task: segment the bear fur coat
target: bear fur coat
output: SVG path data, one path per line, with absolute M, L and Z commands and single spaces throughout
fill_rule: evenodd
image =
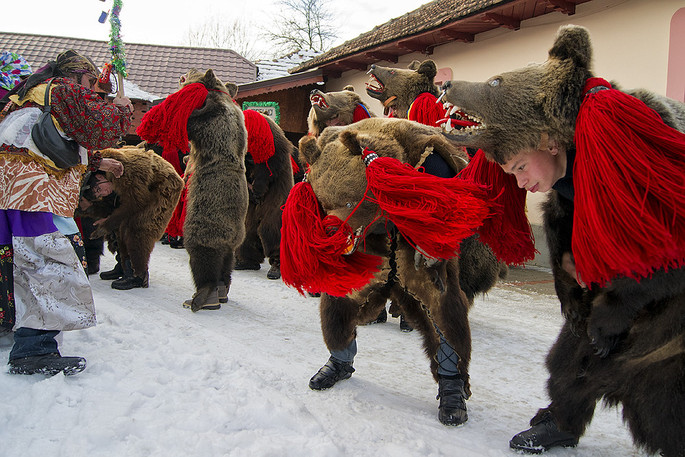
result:
M 216 77 L 211 69 L 203 73 L 192 69 L 182 79 L 182 88 L 194 83 L 201 83 L 208 91 L 204 104 L 190 114 L 187 124 L 187 133 L 190 144 L 189 160 L 192 165 L 192 177 L 189 182 L 188 197 L 184 227 L 184 245 L 189 254 L 191 271 L 196 289 L 190 304 L 191 311 L 195 312 L 205 307 L 216 310 L 220 302 L 226 302 L 234 263 L 234 252 L 245 239 L 245 221 L 248 205 L 248 191 L 244 164 L 247 145 L 247 133 L 242 112 L 226 91 L 224 83 Z
M 292 159 L 296 152 L 295 146 L 288 140 L 283 131 L 269 116 L 259 114 L 269 126 L 267 131 L 251 131 L 248 124 L 248 145 L 253 144 L 249 137 L 256 134 L 271 136 L 274 146 L 273 155 L 265 161 L 260 162 L 255 160 L 257 150 L 254 155 L 248 146 L 245 163 L 249 196 L 249 203 L 245 223 L 245 238 L 236 252 L 236 269 L 259 269 L 262 261 L 267 258 L 271 267 L 266 276 L 270 279 L 280 279 L 280 239 L 282 207 L 294 183 Z
M 591 420 L 598 400 L 623 408 L 623 415 L 636 445 L 650 452 L 672 457 L 685 455 L 685 436 L 682 432 L 685 419 L 685 268 L 658 269 L 641 280 L 619 276 L 602 286 L 595 284 L 590 288 L 583 287 L 562 266 L 564 253 L 573 252 L 574 198 L 554 187 L 544 207 L 544 222 L 556 289 L 565 323 L 546 360 L 549 377 L 547 388 L 551 403 L 533 418 L 531 425 L 535 426 L 551 414 L 559 429 L 580 438 Z M 575 150 L 576 119 L 580 110 L 585 82 L 592 77 L 592 50 L 588 31 L 584 27 L 567 26 L 560 28 L 546 62 L 495 75 L 484 82 L 449 81 L 443 86 L 446 101 L 458 107 L 460 114 L 480 120 L 480 125 L 453 133 L 452 138 L 467 147 L 482 148 L 492 160 L 503 163 L 520 151 L 538 148 L 542 138 L 552 138 L 567 150 Z M 659 115 L 664 124 L 681 132 L 685 131 L 685 104 L 644 90 L 625 91 L 642 101 Z M 624 154 L 640 154 L 624 150 Z
M 129 260 L 135 276 L 147 277 L 150 256 L 155 244 L 161 237 L 179 199 L 183 185 L 183 181 L 170 163 L 151 150 L 131 146 L 118 149 L 106 149 L 101 151 L 102 157 L 115 159 L 122 163 L 124 171 L 119 179 L 109 172 L 105 173 L 106 179 L 112 183 L 116 206 L 101 201 L 94 201 L 92 205 L 84 210 L 79 209 L 77 215 L 103 220 L 91 235 L 92 238 L 106 237 L 115 239 L 122 266 Z
M 439 345 L 438 327 L 459 357 L 459 372 L 465 383 L 466 393 L 470 395 L 468 369 L 471 352 L 471 337 L 467 313 L 475 295 L 488 291 L 501 275 L 501 266 L 492 253 L 473 236 L 462 241 L 460 258 L 451 258 L 432 266 L 417 260 L 415 247 L 400 234 L 393 235 L 385 218 L 377 218 L 378 205 L 362 200 L 366 189 L 365 167 L 359 148 L 367 147 L 382 156 L 392 157 L 415 167 L 420 165 L 428 153 L 438 154 L 457 172 L 467 165 L 462 151 L 443 137 L 438 130 L 410 121 L 399 119 L 369 118 L 344 127 L 327 127 L 319 138 L 309 136 L 301 138 L 299 148 L 302 159 L 311 165 L 306 180 L 310 184 L 325 214 L 344 219 L 355 232 L 365 234 L 356 247 L 361 252 L 379 255 L 384 260 L 381 269 L 367 285 L 344 296 L 321 294 L 320 315 L 324 342 L 330 351 L 344 350 L 356 336 L 356 327 L 376 318 L 388 299 L 397 304 L 408 321 L 422 335 L 424 347 L 434 379 L 438 380 L 436 355 Z M 412 240 L 420 246 L 421 239 Z

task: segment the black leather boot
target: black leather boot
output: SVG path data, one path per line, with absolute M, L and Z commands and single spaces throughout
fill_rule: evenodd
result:
M 531 422 L 532 427 L 514 436 L 510 441 L 510 448 L 528 453 L 537 454 L 556 446 L 573 447 L 578 444 L 578 437 L 568 432 L 560 430 L 553 416 L 550 411 L 546 411 L 541 415 L 537 421 Z
M 118 279 L 124 276 L 124 270 L 120 261 L 120 257 L 117 253 L 115 257 L 117 262 L 113 269 L 108 271 L 104 271 L 100 273 L 100 278 L 103 280 L 113 280 Z
M 135 276 L 132 269 L 130 261 L 127 259 L 124 264 L 124 273 L 123 277 L 112 282 L 111 287 L 118 290 L 129 290 L 135 288 L 148 288 L 148 278 L 150 277 L 146 271 L 143 277 Z
M 331 356 L 327 362 L 310 380 L 309 385 L 310 389 L 317 390 L 323 390 L 331 387 L 340 380 L 348 379 L 355 370 L 352 366 L 352 362 L 345 362 L 337 359 Z
M 86 366 L 86 360 L 81 357 L 63 357 L 58 353 L 50 353 L 50 354 L 31 356 L 10 360 L 8 364 L 9 368 L 8 372 L 11 374 L 20 374 L 27 375 L 40 374 L 52 376 L 62 372 L 67 376 L 76 374 L 84 370 Z
M 439 406 L 438 417 L 440 422 L 445 425 L 456 426 L 465 423 L 468 419 L 466 404 L 466 395 L 464 389 L 464 381 L 458 377 L 446 377 L 440 376 L 438 386 L 439 384 L 438 396 L 435 398 L 440 400 Z

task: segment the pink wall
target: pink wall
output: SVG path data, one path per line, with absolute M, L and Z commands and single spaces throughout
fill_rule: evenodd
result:
M 681 101 L 685 102 L 685 8 L 680 8 L 673 16 L 671 20 L 667 77 L 667 83 L 666 96 Z

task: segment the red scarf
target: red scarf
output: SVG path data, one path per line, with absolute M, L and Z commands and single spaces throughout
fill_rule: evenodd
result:
M 527 189 L 518 188 L 515 176 L 506 174 L 498 164 L 487 159 L 483 151 L 479 149 L 467 166 L 458 176 L 463 181 L 486 185 L 489 198 L 498 204 L 496 212 L 484 222 L 478 231 L 482 242 L 488 245 L 499 260 L 509 265 L 522 265 L 526 262 L 534 259 L 536 251 L 532 232 L 525 211 Z

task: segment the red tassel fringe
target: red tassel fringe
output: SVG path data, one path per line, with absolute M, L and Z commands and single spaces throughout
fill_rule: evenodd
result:
M 666 126 L 658 115 L 641 101 L 617 90 L 609 89 L 587 95 L 581 106 L 576 123 L 575 141 L 577 150 L 574 169 L 575 207 L 572 245 L 578 275 L 585 283 L 603 285 L 617 276 L 625 276 L 637 279 L 648 277 L 657 269 L 681 268 L 685 263 L 685 134 Z M 585 90 L 597 84 L 611 87 L 605 81 L 594 78 L 589 80 Z
M 490 214 L 492 210 L 491 205 L 487 200 L 483 187 L 454 178 L 450 179 L 436 177 L 429 174 L 419 172 L 409 165 L 389 157 L 378 157 L 367 166 L 366 173 L 368 185 L 366 195 L 370 200 L 378 204 L 385 215 L 396 225 L 403 236 L 419 246 L 423 252 L 434 258 L 448 259 L 459 254 L 461 241 L 474 234 L 476 230 Z M 365 154 L 371 152 L 365 149 Z
M 155 106 L 146 113 L 136 131 L 137 135 L 147 142 L 161 145 L 167 154 L 173 154 L 180 150 L 185 153 L 189 151 L 187 131 L 187 124 L 190 114 L 204 104 L 208 91 L 202 83 L 193 83 L 168 96 L 163 102 Z
M 263 115 L 256 111 L 250 109 L 243 111 L 245 120 L 245 124 L 248 135 L 248 152 L 252 157 L 255 163 L 264 163 L 275 154 L 274 138 L 268 122 Z
M 478 231 L 482 242 L 488 245 L 499 260 L 510 265 L 522 265 L 535 257 L 536 251 L 532 231 L 525 212 L 526 190 L 518 187 L 514 176 L 506 174 L 498 164 L 487 159 L 482 150 L 478 150 L 465 169 L 460 173 L 459 178 L 465 181 L 478 184 L 486 185 L 488 189 L 487 198 L 497 203 L 497 212 L 485 221 Z
M 306 292 L 315 293 L 321 292 L 335 296 L 344 296 L 355 290 L 366 286 L 380 268 L 382 260 L 379 256 L 365 254 L 358 251 L 346 256 L 342 254 L 348 248 L 352 234 L 351 228 L 335 217 L 329 215 L 324 218 L 310 183 L 300 182 L 293 187 L 283 208 L 280 251 L 281 255 L 281 272 L 284 283 L 295 288 L 302 294 Z
M 419 95 L 414 101 L 410 107 L 407 114 L 408 121 L 409 120 L 415 121 L 428 126 L 434 127 L 437 125 L 438 121 L 446 117 L 445 111 L 441 103 L 437 103 L 437 98 L 432 94 L 426 92 Z

